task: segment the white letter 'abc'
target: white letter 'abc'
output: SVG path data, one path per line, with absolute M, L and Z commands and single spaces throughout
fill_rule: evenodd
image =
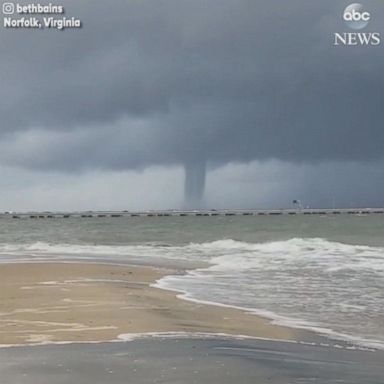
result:
M 353 3 L 346 7 L 343 14 L 343 19 L 348 26 L 349 27 L 356 30 L 361 29 L 367 26 L 370 20 L 371 16 L 369 12 L 363 10 L 362 4 L 358 3 Z

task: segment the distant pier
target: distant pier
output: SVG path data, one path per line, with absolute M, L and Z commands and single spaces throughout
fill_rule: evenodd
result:
M 286 209 L 264 210 L 174 210 L 128 211 L 102 211 L 70 212 L 8 212 L 0 213 L 0 219 L 62 219 L 77 218 L 81 219 L 94 218 L 125 218 L 129 217 L 133 218 L 144 217 L 201 217 L 234 216 L 284 216 L 307 215 L 318 215 L 322 216 L 335 215 L 356 215 L 360 216 L 384 214 L 384 208 L 344 208 L 342 209 Z

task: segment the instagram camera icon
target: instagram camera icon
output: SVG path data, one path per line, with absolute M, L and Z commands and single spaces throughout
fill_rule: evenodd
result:
M 4 3 L 3 6 L 3 14 L 9 14 L 7 15 L 14 14 L 15 8 L 13 3 Z

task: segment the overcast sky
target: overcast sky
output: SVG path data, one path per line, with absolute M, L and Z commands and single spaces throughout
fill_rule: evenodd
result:
M 293 199 L 299 199 L 308 206 L 384 206 L 384 53 L 384 40 L 379 47 L 333 47 L 333 33 L 352 32 L 342 21 L 342 12 L 349 2 L 333 0 L 311 1 L 241 0 L 129 0 L 97 1 L 91 0 L 62 0 L 67 17 L 80 17 L 83 22 L 82 30 L 0 30 L 1 118 L 0 149 L 0 210 L 145 209 L 184 207 L 184 170 L 196 167 L 202 189 L 206 177 L 202 206 L 214 208 L 290 207 Z M 371 13 L 371 22 L 362 32 L 380 32 L 384 36 L 384 8 L 381 0 L 362 3 Z

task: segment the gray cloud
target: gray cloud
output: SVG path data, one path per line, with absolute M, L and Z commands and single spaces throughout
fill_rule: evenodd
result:
M 219 208 L 225 208 L 229 206 L 239 208 L 292 208 L 292 199 L 300 199 L 303 206 L 328 208 L 337 207 L 367 207 L 374 202 L 375 206 L 384 207 L 383 191 L 384 187 L 384 161 L 376 162 L 351 162 L 345 163 L 329 161 L 318 164 L 293 163 L 271 160 L 263 162 L 255 161 L 248 164 L 232 163 L 212 171 L 207 186 L 206 197 L 207 205 Z
M 235 161 L 248 162 L 255 160 L 274 159 L 296 163 L 379 161 L 383 156 L 384 131 L 383 126 L 384 55 L 381 47 L 336 47 L 332 45 L 333 33 L 349 31 L 340 18 L 346 3 L 341 1 L 308 2 L 303 0 L 256 2 L 252 0 L 163 0 L 159 2 L 147 0 L 103 2 L 62 0 L 68 16 L 80 16 L 85 25 L 81 31 L 2 31 L 0 38 L 1 105 L 0 162 L 4 165 L 40 170 L 58 170 L 70 172 L 94 169 L 142 169 L 154 164 L 175 165 L 206 161 L 215 167 Z M 373 19 L 367 30 L 383 32 L 384 11 L 379 1 L 365 1 L 365 5 L 372 11 Z

